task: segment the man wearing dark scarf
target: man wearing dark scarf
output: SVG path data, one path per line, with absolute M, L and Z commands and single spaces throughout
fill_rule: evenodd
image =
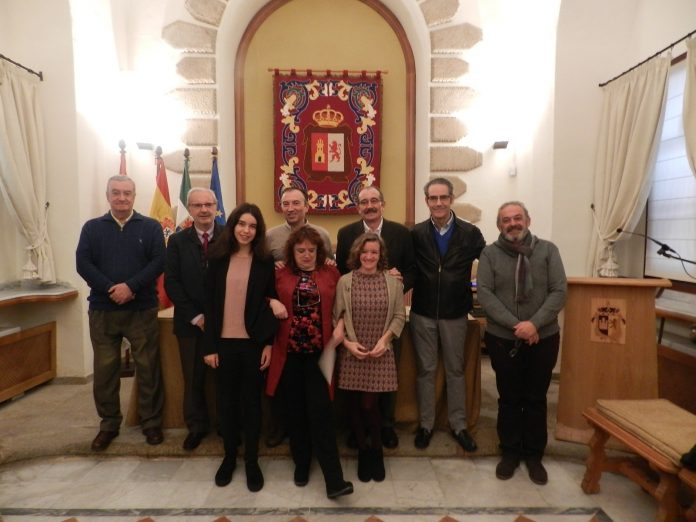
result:
M 531 480 L 540 486 L 547 483 L 548 475 L 541 461 L 547 444 L 547 407 L 546 396 L 558 354 L 560 338 L 557 318 L 564 305 L 566 296 L 566 277 L 558 249 L 553 243 L 536 237 L 529 231 L 530 217 L 525 205 L 517 200 L 502 204 L 498 211 L 497 224 L 500 234 L 498 240 L 485 248 L 481 255 L 477 273 L 477 289 L 478 299 L 486 314 L 487 324 L 484 340 L 495 372 L 499 399 L 497 429 L 503 457 L 496 468 L 496 476 L 502 480 L 510 479 L 523 459 Z

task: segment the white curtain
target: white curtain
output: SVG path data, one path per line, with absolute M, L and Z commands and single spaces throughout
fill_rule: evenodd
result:
M 604 87 L 604 96 L 595 164 L 594 189 L 594 202 L 596 233 L 593 237 L 588 254 L 588 266 L 592 275 L 617 276 L 617 268 L 613 250 L 614 241 L 618 238 L 617 228 L 633 230 L 646 203 L 650 187 L 650 173 L 659 136 L 659 126 L 666 96 L 667 80 L 671 57 L 667 56 L 653 59 Z
M 24 268 L 27 272 L 35 270 L 39 280 L 46 283 L 55 283 L 55 271 L 52 250 L 47 231 L 46 176 L 46 166 L 43 121 L 39 101 L 38 90 L 40 83 L 38 78 L 8 63 L 0 61 L 0 191 L 10 213 L 15 220 L 18 229 L 28 243 L 28 261 Z
M 686 151 L 692 172 L 696 177 L 696 38 L 690 38 L 686 43 L 687 50 L 686 65 L 686 78 L 684 95 L 683 118 L 683 123 Z

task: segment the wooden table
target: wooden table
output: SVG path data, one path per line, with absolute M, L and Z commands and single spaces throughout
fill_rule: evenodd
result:
M 173 310 L 170 308 L 159 312 L 160 353 L 162 368 L 164 392 L 163 428 L 186 428 L 183 416 L 183 379 L 177 340 L 172 332 Z M 409 328 L 407 323 L 402 336 L 400 365 L 398 369 L 399 387 L 397 394 L 396 421 L 399 425 L 406 427 L 415 427 L 418 422 L 418 408 L 416 394 L 416 369 L 415 356 Z M 467 337 L 462 343 L 465 354 L 466 404 L 468 427 L 474 429 L 480 414 L 481 391 L 480 340 L 480 323 L 472 318 L 468 323 Z M 436 428 L 447 428 L 448 424 L 444 369 L 440 360 L 436 381 Z M 137 381 L 133 386 L 125 422 L 129 427 L 138 424 L 137 409 Z M 208 402 L 212 407 L 211 418 L 214 418 L 214 391 L 210 383 L 207 390 Z

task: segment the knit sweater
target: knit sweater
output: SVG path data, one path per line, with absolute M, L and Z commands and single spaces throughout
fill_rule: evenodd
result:
M 157 307 L 158 303 L 156 288 L 156 279 L 163 271 L 165 256 L 165 244 L 161 225 L 153 219 L 134 212 L 132 216 L 122 229 L 109 212 L 86 222 L 82 229 L 76 253 L 76 263 L 78 272 L 90 287 L 89 308 L 93 310 L 142 310 Z M 108 293 L 109 288 L 118 283 L 125 283 L 135 295 L 134 299 L 119 306 L 111 300 Z
M 527 299 L 522 302 L 515 302 L 515 273 L 517 262 L 517 255 L 512 255 L 494 243 L 486 247 L 480 256 L 477 274 L 477 292 L 478 300 L 486 313 L 487 321 L 486 330 L 497 337 L 514 340 L 514 326 L 521 321 L 532 321 L 541 339 L 559 332 L 559 326 L 557 318 L 565 303 L 567 284 L 562 261 L 557 247 L 549 241 L 538 239 L 529 259 L 532 283 Z

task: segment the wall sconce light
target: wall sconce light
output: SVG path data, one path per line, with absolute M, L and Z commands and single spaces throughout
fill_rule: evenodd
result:
M 513 177 L 517 176 L 516 155 L 514 148 L 515 147 L 509 146 L 509 141 L 494 141 L 492 149 L 495 150 L 506 150 L 503 157 L 507 159 L 507 173 L 509 177 Z

